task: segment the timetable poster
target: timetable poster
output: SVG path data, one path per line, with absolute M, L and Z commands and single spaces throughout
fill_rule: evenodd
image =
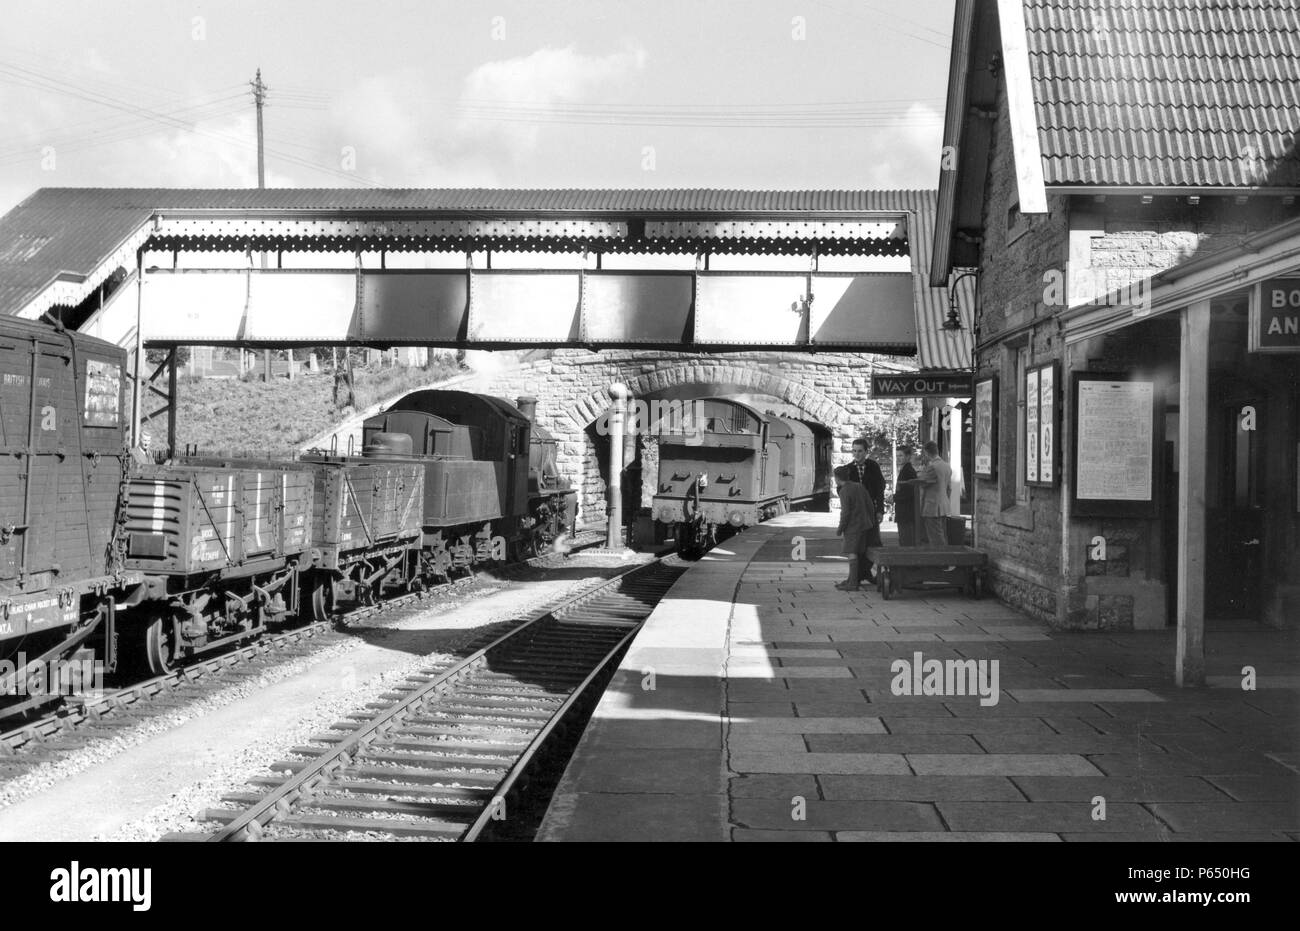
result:
M 1153 436 L 1154 386 L 1153 382 L 1113 381 L 1079 381 L 1078 385 L 1076 458 L 1077 464 L 1076 497 L 1080 500 L 1151 501 L 1153 496 Z
M 975 475 L 987 477 L 994 477 L 995 436 L 996 380 L 991 377 L 975 382 L 975 412 L 973 453 Z
M 1035 483 L 1039 481 L 1039 454 L 1038 450 L 1039 436 L 1039 369 L 1027 372 L 1026 386 L 1026 481 Z
M 1039 396 L 1040 403 L 1039 428 L 1039 481 L 1045 484 L 1054 483 L 1054 461 L 1055 445 L 1054 428 L 1055 424 L 1054 375 L 1054 366 L 1049 365 L 1040 369 Z

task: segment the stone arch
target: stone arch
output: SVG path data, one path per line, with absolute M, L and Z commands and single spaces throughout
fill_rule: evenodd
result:
M 592 426 L 609 408 L 608 386 L 618 379 L 628 386 L 631 399 L 655 400 L 670 394 L 682 398 L 724 394 L 754 394 L 771 396 L 796 409 L 802 417 L 828 427 L 841 445 L 847 445 L 856 433 L 852 412 L 801 380 L 772 372 L 765 361 L 690 360 L 642 371 L 644 360 L 622 360 L 612 372 L 608 369 L 591 372 L 593 384 L 588 392 L 562 412 L 553 412 L 552 423 L 561 423 L 573 433 L 581 451 L 573 460 L 580 489 L 580 509 L 593 520 L 604 519 L 607 448 Z M 641 498 L 647 494 L 643 484 Z
M 608 386 L 615 381 L 627 383 L 633 397 L 648 400 L 716 394 L 749 394 L 771 396 L 798 412 L 801 417 L 826 425 L 833 433 L 841 455 L 847 459 L 849 443 L 867 421 L 875 404 L 870 395 L 867 357 L 861 354 L 837 353 L 802 354 L 760 351 L 718 356 L 686 353 L 666 354 L 635 350 L 607 350 L 598 354 L 572 350 L 490 371 L 467 372 L 424 387 L 449 388 L 492 394 L 512 401 L 522 393 L 539 397 L 538 420 L 557 438 L 559 465 L 579 489 L 579 507 L 583 522 L 603 520 L 605 503 L 604 465 L 594 460 L 595 447 L 587 429 L 609 407 Z M 361 411 L 315 440 L 313 445 L 328 445 L 330 434 L 338 435 L 341 447 L 351 434 L 359 442 L 362 419 L 395 402 L 396 395 L 365 411 Z
M 753 364 L 688 362 L 660 368 L 623 379 L 633 398 L 657 398 L 670 391 L 696 387 L 703 393 L 751 393 L 769 395 L 795 407 L 809 419 L 825 425 L 838 435 L 853 430 L 853 418 L 849 411 L 833 400 L 796 380 L 772 372 Z M 608 383 L 598 387 L 566 412 L 576 428 L 584 429 L 609 408 Z

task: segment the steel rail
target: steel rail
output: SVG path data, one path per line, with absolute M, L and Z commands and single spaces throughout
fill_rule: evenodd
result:
M 509 800 L 517 782 L 524 777 L 551 738 L 557 728 L 564 724 L 577 706 L 586 699 L 588 693 L 596 682 L 623 653 L 641 628 L 642 623 L 636 623 L 599 662 L 596 666 L 570 694 L 536 735 L 495 789 L 493 798 L 461 837 L 461 842 L 475 842 L 496 819 L 498 799 L 503 804 Z

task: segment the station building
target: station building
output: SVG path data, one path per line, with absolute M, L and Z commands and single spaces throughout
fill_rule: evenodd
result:
M 971 487 L 976 545 L 990 553 L 992 588 L 1001 599 L 1062 629 L 1179 628 L 1180 680 L 1195 683 L 1203 624 L 1257 622 L 1283 627 L 1300 624 L 1300 482 L 1297 429 L 1300 392 L 1300 171 L 1300 50 L 1293 2 L 1250 0 L 1215 6 L 1212 17 L 1179 0 L 1124 3 L 1070 0 L 957 0 L 931 283 L 937 287 L 973 271 L 978 285 L 972 335 L 975 384 Z

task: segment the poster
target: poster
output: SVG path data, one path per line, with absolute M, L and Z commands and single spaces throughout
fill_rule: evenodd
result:
M 1026 466 L 1025 477 L 1027 482 L 1035 483 L 1039 481 L 1039 454 L 1038 450 L 1039 438 L 1039 370 L 1032 370 L 1027 373 L 1026 384 Z
M 86 378 L 86 386 L 83 415 L 85 424 L 92 426 L 115 427 L 120 423 L 121 377 L 120 367 L 112 363 L 90 359 L 87 361 Z
M 974 474 L 985 477 L 995 477 L 994 465 L 996 453 L 994 443 L 995 431 L 996 379 L 991 377 L 977 382 L 974 389 L 975 406 L 973 449 Z
M 1048 366 L 1040 369 L 1039 397 L 1040 401 L 1039 428 L 1039 482 L 1050 484 L 1054 482 L 1054 467 L 1055 437 L 1053 436 L 1055 423 L 1054 376 L 1054 366 Z
M 1080 500 L 1097 500 L 1147 502 L 1153 500 L 1153 436 L 1154 386 L 1152 382 L 1084 380 L 1078 382 L 1077 408 L 1076 497 Z

